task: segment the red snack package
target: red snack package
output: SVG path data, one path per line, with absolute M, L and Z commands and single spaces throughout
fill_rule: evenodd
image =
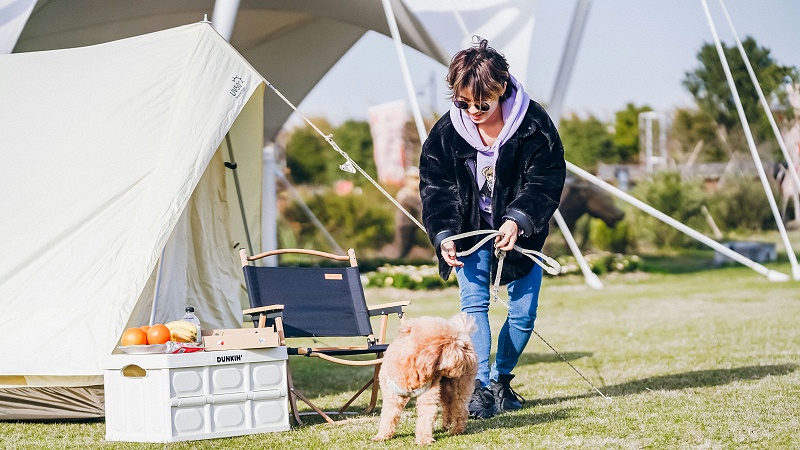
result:
M 168 341 L 166 344 L 166 353 L 174 354 L 181 353 L 188 353 L 200 351 L 204 351 L 204 347 L 197 343 L 191 342 L 185 343 L 172 341 Z

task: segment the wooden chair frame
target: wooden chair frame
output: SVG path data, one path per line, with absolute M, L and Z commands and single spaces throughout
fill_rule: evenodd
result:
M 343 415 L 352 403 L 371 387 L 371 399 L 363 414 L 370 414 L 375 410 L 380 386 L 378 379 L 383 353 L 376 353 L 376 360 L 351 360 L 325 354 L 325 350 L 366 350 L 369 346 L 356 346 L 354 347 L 289 347 L 289 355 L 302 355 L 308 357 L 317 357 L 338 364 L 353 366 L 374 366 L 373 376 L 336 412 L 324 412 L 295 388 L 287 363 L 287 377 L 290 407 L 294 419 L 299 426 L 303 425 L 297 406 L 297 398 L 305 403 L 317 414 L 332 425 L 342 421 L 334 421 L 329 415 L 334 414 Z M 368 344 L 385 344 L 389 315 L 397 314 L 401 323 L 404 321 L 404 308 L 410 305 L 410 300 L 367 306 L 369 318 L 380 316 L 380 326 L 377 338 L 373 335 L 367 336 Z M 348 250 L 348 255 L 344 256 L 307 249 L 282 249 L 271 251 L 248 257 L 245 249 L 240 249 L 240 256 L 243 268 L 254 261 L 270 256 L 290 253 L 317 256 L 344 262 L 349 261 L 351 267 L 357 267 L 357 262 L 353 248 Z M 272 323 L 279 334 L 280 345 L 287 346 L 282 323 L 283 305 L 270 305 L 243 310 L 243 314 L 252 316 L 253 320 L 258 319 L 257 327 L 264 327 Z

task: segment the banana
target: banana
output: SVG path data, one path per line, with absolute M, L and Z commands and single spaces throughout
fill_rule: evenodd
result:
M 197 338 L 197 328 L 195 325 L 185 321 L 180 320 L 167 323 L 165 326 L 170 330 L 171 340 L 178 342 L 195 342 Z

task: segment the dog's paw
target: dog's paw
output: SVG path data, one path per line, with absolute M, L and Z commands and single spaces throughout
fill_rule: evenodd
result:
M 436 440 L 431 436 L 425 436 L 423 437 L 417 436 L 415 440 L 415 444 L 419 446 L 427 446 L 432 444 Z
M 466 425 L 467 425 L 466 421 L 460 421 L 462 422 L 458 422 L 454 423 L 449 427 L 447 429 L 450 435 L 458 435 L 463 434 L 466 430 Z
M 378 434 L 372 438 L 373 443 L 374 442 L 378 442 L 387 440 L 392 438 L 392 435 L 386 434 Z

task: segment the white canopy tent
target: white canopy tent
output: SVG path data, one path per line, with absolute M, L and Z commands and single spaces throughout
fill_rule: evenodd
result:
M 366 32 L 372 30 L 390 37 L 390 29 L 380 0 L 334 0 L 313 2 L 289 0 L 241 0 L 239 4 L 230 42 L 252 65 L 294 103 L 298 105 L 317 83 Z M 212 0 L 142 0 L 138 1 L 38 0 L 14 48 L 14 53 L 85 46 L 152 32 L 202 20 L 205 13 L 214 23 L 213 11 L 216 2 Z M 449 61 L 449 57 L 428 34 L 401 0 L 391 0 L 403 43 L 444 64 Z M 264 137 L 271 142 L 293 111 L 276 96 L 266 95 L 264 101 L 265 116 Z
M 0 224 L 0 299 L 3 311 L 0 320 L 6 350 L 0 370 L 0 419 L 42 417 L 84 417 L 99 413 L 86 403 L 86 392 L 78 396 L 79 406 L 58 403 L 70 394 L 58 390 L 102 385 L 100 358 L 113 352 L 124 328 L 148 323 L 158 260 L 163 248 L 173 266 L 170 279 L 161 280 L 163 302 L 155 319 L 162 322 L 179 318 L 186 303 L 195 305 L 206 327 L 229 327 L 241 325 L 240 268 L 233 246 L 239 241 L 230 224 L 239 211 L 228 207 L 229 184 L 222 155 L 226 132 L 236 144 L 239 158 L 261 168 L 264 80 L 258 72 L 205 22 L 146 35 L 83 48 L 0 56 L 0 101 L 7 112 L 0 121 L 7 164 L 0 166 L 0 184 L 7 195 L 0 198 L 0 210 L 7 212 Z M 40 403 L 54 402 L 61 415 L 50 415 L 23 401 L 28 396 L 42 396 L 44 391 L 56 396 Z M 243 177 L 256 204 L 260 193 L 260 172 Z

